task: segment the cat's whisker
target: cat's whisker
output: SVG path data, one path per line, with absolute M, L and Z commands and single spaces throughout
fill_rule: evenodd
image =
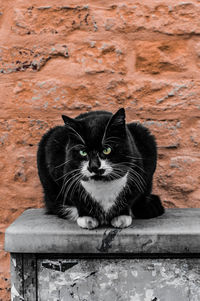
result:
M 80 147 L 83 147 L 83 144 L 77 144 L 68 149 L 67 147 L 67 151 L 69 151 L 69 153 L 72 149 Z
M 118 179 L 124 175 L 122 174 L 120 169 L 116 170 L 118 169 L 115 169 L 110 176 L 110 179 L 113 180 Z
M 137 167 L 139 169 L 144 173 L 146 173 L 144 169 L 133 162 L 121 162 L 117 165 L 124 166 L 122 165 L 126 166 L 126 164 L 129 166 Z
M 71 191 L 70 195 L 70 199 L 72 195 L 72 198 L 76 189 L 79 190 L 80 188 L 80 181 L 82 178 L 81 174 L 78 178 L 77 176 L 76 182 L 74 186 Z
M 138 179 L 133 176 L 130 176 L 129 174 L 129 178 L 134 184 L 138 190 L 138 191 L 143 192 L 143 189 L 141 185 L 138 181 Z
M 85 141 L 84 140 L 78 132 L 68 124 L 67 123 L 67 127 L 71 130 L 74 135 L 80 139 L 83 143 L 85 146 Z
M 65 173 L 65 174 L 60 177 L 54 180 L 57 181 L 63 178 L 67 178 L 68 176 L 69 175 L 77 171 L 80 171 L 80 168 L 76 169 L 75 169 L 70 172 Z
M 137 157 L 126 155 L 127 158 L 130 158 L 134 160 L 140 160 L 144 161 L 144 158 L 140 157 Z M 145 160 L 153 160 L 151 159 L 145 158 Z
M 145 187 L 144 183 L 141 182 L 140 178 L 137 177 L 136 174 L 131 174 L 133 175 L 129 175 L 130 179 L 136 184 L 140 192 L 143 192 Z
M 69 182 L 75 178 L 75 177 L 79 175 L 79 174 L 77 171 L 74 175 L 70 176 L 71 177 L 67 180 L 66 181 L 67 177 L 65 179 L 64 184 L 63 182 L 65 188 Z
M 63 192 L 65 188 L 65 182 L 63 182 L 61 189 L 58 194 L 56 199 L 56 201 L 59 197 Z
M 66 186 L 64 187 L 68 189 L 65 190 L 64 195 L 64 203 L 67 198 L 67 196 L 69 192 L 70 192 L 70 197 L 71 195 L 73 190 L 72 186 L 73 188 L 74 183 L 76 185 L 78 181 L 78 180 L 82 178 L 83 177 L 79 174 L 80 175 L 75 175 L 77 176 L 73 178 L 72 182 L 68 185 L 67 184 L 67 188 Z M 72 188 L 72 189 L 71 193 L 70 190 Z
M 130 172 L 128 176 L 128 178 L 134 182 L 140 192 L 143 192 L 146 184 L 145 180 L 143 179 L 141 175 L 134 170 L 130 170 L 132 171 Z M 116 176 L 122 176 L 121 173 L 121 169 L 117 168 L 116 167 L 114 171 Z M 131 172 L 134 173 L 132 175 Z
M 64 205 L 68 197 L 69 196 L 69 200 L 71 195 L 71 192 L 70 195 L 69 194 L 70 190 L 70 189 L 74 184 L 74 182 L 75 184 L 77 179 L 75 178 L 67 188 L 64 192 L 63 190 L 64 197 L 63 198 L 63 205 Z
M 68 160 L 63 163 L 59 165 L 54 167 L 55 169 L 60 167 L 64 165 L 68 165 L 66 164 L 72 160 Z
M 131 168 L 133 167 L 137 167 L 139 169 L 143 172 L 146 173 L 143 169 L 144 168 L 142 168 L 136 164 L 130 163 L 130 166 L 133 166 L 129 168 L 131 169 L 130 170 L 135 173 L 136 173 L 139 178 L 140 178 L 141 182 L 143 182 L 144 185 L 146 185 L 146 181 L 143 179 L 142 175 L 133 168 Z M 127 165 L 125 165 L 121 163 L 115 165 L 127 168 Z M 117 168 L 115 167 L 114 167 L 115 169 Z M 125 163 L 124 161 L 123 163 Z M 128 161 L 127 163 L 129 163 Z M 119 170 L 119 167 L 118 168 Z
M 146 183 L 146 182 L 142 176 L 139 172 L 135 170 L 135 168 L 130 167 L 130 170 L 128 170 L 135 174 L 138 179 L 139 177 L 139 179 L 142 185 L 143 184 L 145 187 Z M 143 171 L 142 168 L 141 170 Z M 133 167 L 135 167 L 134 165 Z
M 144 191 L 144 189 L 146 185 L 146 183 L 141 174 L 134 169 L 133 167 L 137 167 L 140 169 L 141 168 L 137 165 L 135 166 L 135 164 L 130 164 L 130 166 L 128 166 L 123 163 L 124 164 L 121 163 L 117 164 L 113 164 L 114 171 L 118 171 L 118 175 L 120 176 L 122 171 L 120 167 L 124 167 L 125 168 L 129 167 L 130 173 L 129 174 L 129 178 L 131 178 L 131 173 L 133 174 L 134 174 L 134 183 L 137 182 L 137 186 L 140 191 Z M 142 168 L 141 169 L 143 172 Z
M 69 180 L 65 181 L 68 175 L 73 173 L 76 171 L 74 170 L 68 173 L 67 174 L 67 175 L 64 180 L 63 183 L 63 184 L 59 193 L 57 197 L 58 200 L 58 197 L 62 194 L 65 189 L 68 182 L 74 178 L 77 174 L 77 173 L 71 177 L 70 178 Z M 78 170 L 80 169 L 75 169 Z
M 139 169 L 144 173 L 146 173 L 144 169 L 133 162 L 127 162 L 129 161 L 125 162 L 121 162 L 117 164 L 112 164 L 113 167 L 117 166 L 126 167 L 124 168 L 131 167 L 129 166 L 135 167 Z
M 106 144 L 112 142 L 110 143 L 114 143 L 120 139 L 108 139 L 106 140 L 105 140 L 103 144 Z
M 115 136 L 111 136 L 109 137 L 105 137 L 107 138 L 103 137 L 102 142 L 105 143 L 107 141 L 113 140 L 114 141 L 119 141 L 120 139 L 120 138 Z
M 134 169 L 131 169 L 131 173 L 132 171 L 140 180 L 145 186 L 146 184 L 146 180 L 145 182 L 144 178 L 140 175 L 141 174 Z

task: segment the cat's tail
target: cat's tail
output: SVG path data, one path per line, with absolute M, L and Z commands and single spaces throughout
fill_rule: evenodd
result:
M 139 198 L 137 200 L 133 205 L 132 207 L 132 211 L 135 218 L 140 218 L 144 219 L 153 218 L 162 215 L 164 212 L 165 211 L 160 199 L 161 198 L 157 195 L 151 194 L 147 196 L 145 195 L 143 195 Z

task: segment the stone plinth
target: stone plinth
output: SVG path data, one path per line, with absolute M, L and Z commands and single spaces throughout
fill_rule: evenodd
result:
M 134 220 L 131 226 L 125 229 L 103 228 L 98 228 L 95 230 L 82 229 L 76 224 L 52 215 L 46 215 L 44 209 L 31 209 L 26 211 L 6 230 L 5 249 L 10 252 L 21 253 L 114 253 L 131 253 L 135 254 L 148 253 L 198 253 L 200 249 L 200 209 L 168 209 L 164 215 L 157 218 L 146 220 Z
M 200 276 L 200 209 L 168 209 L 164 215 L 158 218 L 146 220 L 134 220 L 132 225 L 128 229 L 99 228 L 95 230 L 87 230 L 81 229 L 75 224 L 51 215 L 46 215 L 43 209 L 32 209 L 25 212 L 7 229 L 5 239 L 5 249 L 11 253 L 11 301 L 18 301 L 102 301 L 118 300 L 123 301 L 198 301 L 200 294 L 199 280 Z

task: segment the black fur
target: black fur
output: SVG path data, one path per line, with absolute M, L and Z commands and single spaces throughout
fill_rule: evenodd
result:
M 67 206 L 75 206 L 78 210 L 79 216 L 90 216 L 96 218 L 100 224 L 109 224 L 114 217 L 121 215 L 130 215 L 130 207 L 135 218 L 151 218 L 163 214 L 164 209 L 158 196 L 151 194 L 153 175 L 156 168 L 157 155 L 155 138 L 151 134 L 148 129 L 138 123 L 125 124 L 125 114 L 124 109 L 120 109 L 116 114 L 104 111 L 96 111 L 82 114 L 73 119 L 66 116 L 62 116 L 65 123 L 65 126 L 57 126 L 46 133 L 42 138 L 39 145 L 37 159 L 39 176 L 44 190 L 45 202 L 48 213 L 55 214 L 61 217 L 67 218 L 62 209 Z M 123 176 L 129 171 L 128 185 L 115 201 L 115 205 L 106 213 L 99 204 L 86 192 L 78 180 L 85 178 L 80 173 L 80 165 L 82 160 L 89 160 L 89 168 L 96 173 L 93 178 L 97 181 L 109 181 Z M 99 158 L 108 160 L 117 167 L 115 175 L 102 176 L 99 167 Z M 102 152 L 103 148 L 110 146 L 112 149 L 111 155 L 106 155 Z M 87 158 L 80 156 L 80 149 L 87 150 Z

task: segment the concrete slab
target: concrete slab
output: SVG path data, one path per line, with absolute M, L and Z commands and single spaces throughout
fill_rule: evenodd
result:
M 100 228 L 93 230 L 87 230 L 79 228 L 76 223 L 70 222 L 52 215 L 46 215 L 44 209 L 31 209 L 26 211 L 7 228 L 5 236 L 5 250 L 10 252 L 19 253 L 112 253 L 127 253 L 131 254 L 140 253 L 146 254 L 147 253 L 200 253 L 200 209 L 167 209 L 165 214 L 157 218 L 146 220 L 134 220 L 131 226 L 125 229 L 104 228 Z

